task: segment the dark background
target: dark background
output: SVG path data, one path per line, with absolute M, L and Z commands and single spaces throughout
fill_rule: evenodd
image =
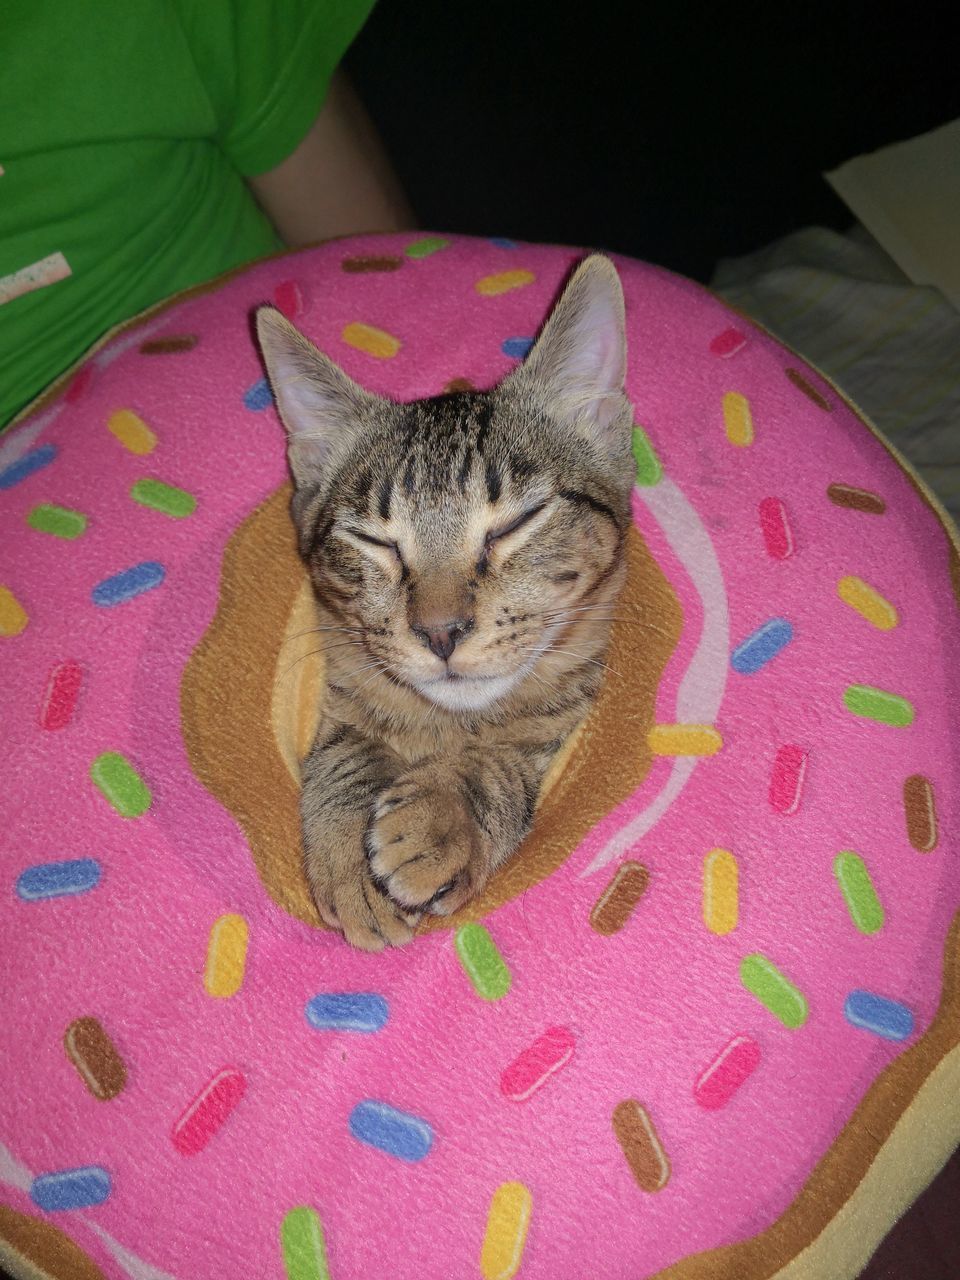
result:
M 960 55 L 952 30 L 960 10 L 943 4 L 796 0 L 741 5 L 680 0 L 654 4 L 477 0 L 381 0 L 346 62 L 384 138 L 423 227 L 594 246 L 638 256 L 706 281 L 718 257 L 749 252 L 796 228 L 814 223 L 844 229 L 852 219 L 820 174 L 852 156 L 922 132 L 960 115 Z
M 820 175 L 853 156 L 913 136 L 960 116 L 960 44 L 948 34 L 960 15 L 956 5 L 852 0 L 754 4 L 542 2 L 508 4 L 498 0 L 381 0 L 346 63 L 387 144 L 422 227 L 598 247 L 648 259 L 706 282 L 718 258 L 750 252 L 804 225 L 848 228 L 853 218 Z M 879 1249 L 863 1280 L 960 1280 L 960 1161 L 958 1155 Z

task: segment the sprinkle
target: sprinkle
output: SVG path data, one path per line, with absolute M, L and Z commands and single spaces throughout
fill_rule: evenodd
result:
M 456 931 L 455 944 L 460 961 L 476 992 L 482 999 L 490 1001 L 501 999 L 511 989 L 511 975 L 498 948 L 486 928 L 479 923 L 471 922 L 462 926 Z
M 111 1179 L 107 1171 L 99 1166 L 86 1166 L 37 1176 L 33 1181 L 30 1191 L 31 1200 L 44 1212 L 54 1212 L 90 1208 L 104 1203 L 111 1194 Z
M 341 263 L 341 268 L 344 272 L 352 274 L 393 272 L 403 266 L 403 259 L 397 257 L 383 256 L 368 256 L 366 257 L 355 257 L 344 259 Z
M 294 320 L 301 316 L 305 310 L 305 299 L 304 292 L 300 284 L 294 280 L 286 280 L 279 283 L 275 288 L 273 298 L 275 305 L 287 319 Z
M 809 756 L 809 752 L 795 744 L 785 744 L 778 749 L 771 774 L 768 796 L 772 809 L 786 816 L 791 816 L 797 813 L 801 804 Z
M 501 350 L 506 356 L 517 359 L 523 359 L 531 349 L 535 340 L 531 337 L 516 336 L 505 339 L 502 344 Z
M 713 726 L 690 724 L 661 724 L 655 726 L 648 732 L 647 743 L 651 753 L 657 756 L 712 756 L 720 750 L 723 744 L 721 736 Z
M 743 957 L 740 967 L 740 978 L 745 988 L 749 991 L 787 1028 L 796 1029 L 806 1022 L 809 1011 L 807 1001 L 798 988 L 791 983 L 784 974 L 763 955 L 756 953 Z
M 0 585 L 0 636 L 11 638 L 21 633 L 26 627 L 29 620 L 26 612 L 11 590 L 5 586 Z
M 861 578 L 854 576 L 845 576 L 839 580 L 837 590 L 839 598 L 878 630 L 889 631 L 897 626 L 899 618 L 896 608 L 878 592 Z
M 66 540 L 75 540 L 85 532 L 87 525 L 87 517 L 82 513 L 55 505 L 46 503 L 37 505 L 27 514 L 26 521 L 32 529 Z
M 406 247 L 405 252 L 408 257 L 415 259 L 423 259 L 447 247 L 450 241 L 440 237 L 426 237 L 412 243 Z
M 646 1108 L 636 1099 L 627 1099 L 617 1104 L 612 1115 L 612 1124 L 615 1136 L 623 1152 L 635 1180 L 642 1190 L 651 1193 L 661 1190 L 670 1179 L 670 1164 L 652 1120 Z
M 749 675 L 758 672 L 783 650 L 793 638 L 793 629 L 791 624 L 783 618 L 774 618 L 765 623 L 743 641 L 731 654 L 731 667 L 740 674 Z
M 870 686 L 860 685 L 849 685 L 844 692 L 843 700 L 847 709 L 857 716 L 895 727 L 907 727 L 913 723 L 915 712 L 911 703 L 899 695 Z
M 115 607 L 159 586 L 164 581 L 165 571 L 162 565 L 156 562 L 146 561 L 131 567 L 103 580 L 94 587 L 91 594 L 92 602 L 101 607 Z
M 142 478 L 135 482 L 130 491 L 132 499 L 142 505 L 174 518 L 183 518 L 193 514 L 197 505 L 196 497 L 184 490 L 152 478 Z
M 832 407 L 828 400 L 795 368 L 787 368 L 785 372 L 789 381 L 819 408 L 826 412 L 832 412 Z
M 243 403 L 245 408 L 254 412 L 259 412 L 267 409 L 274 403 L 272 393 L 266 377 L 259 379 L 247 389 L 243 396 Z
M 515 1102 L 525 1102 L 572 1059 L 576 1042 L 571 1032 L 566 1027 L 550 1027 L 516 1058 L 501 1074 L 500 1087 L 504 1096 Z
M 886 503 L 880 495 L 872 492 L 847 485 L 834 483 L 828 486 L 827 495 L 831 502 L 841 507 L 869 514 L 883 514 L 886 510 Z
M 354 1106 L 349 1118 L 349 1129 L 351 1134 L 360 1141 L 397 1158 L 410 1162 L 418 1162 L 427 1156 L 433 1144 L 433 1131 L 425 1120 L 397 1109 L 384 1102 L 365 1100 Z
M 532 1212 L 532 1196 L 525 1184 L 514 1181 L 499 1185 L 491 1198 L 479 1263 L 482 1280 L 512 1280 L 521 1266 Z
M 94 759 L 90 767 L 90 777 L 96 787 L 119 815 L 126 818 L 141 817 L 150 807 L 153 798 L 149 789 L 126 757 L 117 752 L 103 752 Z
M 38 718 L 40 727 L 48 731 L 57 731 L 66 728 L 71 722 L 75 713 L 83 680 L 83 671 L 81 665 L 73 660 L 67 660 L 53 666 L 50 671 L 45 689 L 41 700 Z
M 298 1206 L 288 1211 L 282 1220 L 280 1232 L 282 1257 L 287 1280 L 331 1280 L 322 1225 L 317 1211 L 308 1206 Z
M 64 1046 L 67 1057 L 74 1066 L 87 1089 L 99 1101 L 110 1101 L 121 1093 L 126 1085 L 127 1075 L 126 1067 L 113 1042 L 97 1018 L 88 1016 L 76 1019 L 68 1025 L 64 1037 Z
M 767 554 L 775 560 L 785 560 L 794 554 L 795 548 L 793 534 L 786 509 L 782 500 L 769 496 L 761 501 L 758 508 L 761 530 Z
M 922 775 L 916 774 L 905 779 L 903 790 L 903 802 L 908 838 L 914 850 L 925 853 L 930 852 L 938 846 L 938 825 L 933 785 L 929 779 Z
M 721 848 L 715 848 L 704 858 L 703 875 L 702 912 L 705 925 L 710 932 L 722 937 L 737 928 L 739 917 L 739 874 L 737 861 L 731 851 Z
M 635 424 L 633 428 L 632 439 L 632 450 L 636 465 L 636 484 L 641 487 L 652 487 L 659 483 L 663 474 L 660 462 L 646 432 L 640 426 Z
M 594 931 L 604 936 L 613 936 L 625 927 L 649 884 L 649 870 L 643 865 L 634 861 L 625 861 L 617 869 L 611 880 L 595 904 L 590 914 L 590 924 Z
M 516 242 L 511 239 L 503 237 L 494 237 L 490 239 L 490 243 L 496 247 L 507 250 L 513 250 L 517 248 Z
M 704 1070 L 695 1083 L 693 1091 L 695 1100 L 703 1109 L 716 1110 L 728 1104 L 738 1090 L 756 1069 L 762 1059 L 759 1045 L 752 1038 L 742 1035 L 733 1037 Z
M 144 456 L 153 452 L 157 444 L 157 437 L 151 428 L 133 411 L 126 409 L 120 409 L 111 414 L 107 421 L 107 428 L 127 451 L 139 456 Z
M 834 872 L 853 924 L 862 934 L 871 935 L 877 933 L 884 925 L 884 913 L 868 870 L 862 858 L 853 851 L 843 851 L 837 855 L 834 864 Z
M 232 1067 L 225 1067 L 214 1075 L 188 1105 L 173 1126 L 171 1136 L 174 1147 L 183 1157 L 198 1154 L 221 1128 L 246 1093 L 246 1081 L 242 1073 Z
M 354 322 L 345 326 L 341 335 L 344 341 L 353 348 L 380 359 L 387 359 L 395 357 L 402 345 L 399 339 L 384 331 L 361 322 Z
M 751 445 L 754 441 L 754 430 L 750 406 L 746 397 L 738 392 L 732 391 L 724 394 L 722 403 L 725 428 L 727 439 L 732 445 L 743 447 Z
M 910 1009 L 901 1003 L 859 988 L 848 995 L 844 1005 L 844 1016 L 851 1025 L 871 1032 L 883 1038 L 901 1042 L 910 1036 L 914 1028 L 914 1016 Z
M 709 348 L 710 353 L 721 358 L 728 358 L 734 355 L 744 348 L 747 340 L 744 334 L 736 328 L 730 327 L 718 334 L 710 341 Z
M 335 1030 L 369 1034 L 380 1030 L 388 1020 L 389 1010 L 387 1001 L 381 995 L 366 993 L 346 993 L 342 994 L 324 993 L 316 996 L 307 1003 L 305 1012 L 307 1023 L 316 1030 Z
M 521 269 L 515 269 L 483 277 L 475 282 L 475 291 L 482 296 L 489 297 L 496 296 L 528 285 L 534 282 L 536 278 L 532 271 Z
M 140 353 L 146 355 L 157 355 L 178 354 L 190 351 L 197 345 L 198 339 L 197 335 L 189 334 L 173 335 L 144 341 L 139 348 Z
M 457 377 L 450 380 L 445 386 L 443 390 L 443 394 L 469 393 L 477 390 L 476 386 L 468 379 L 461 377 Z
M 52 463 L 57 454 L 56 448 L 51 444 L 45 444 L 24 454 L 15 461 L 0 471 L 0 491 L 10 489 L 38 471 Z
M 207 993 L 216 998 L 230 998 L 240 990 L 244 977 L 249 938 L 249 927 L 244 917 L 238 914 L 228 913 L 217 918 L 210 930 L 204 976 L 204 987 Z
M 94 379 L 94 367 L 93 363 L 87 363 L 78 370 L 71 380 L 64 397 L 66 403 L 72 405 L 78 402 L 86 393 Z
M 99 862 L 91 858 L 83 858 L 34 865 L 23 871 L 16 882 L 16 894 L 23 901 L 34 901 L 82 894 L 96 887 L 101 877 L 101 868 Z

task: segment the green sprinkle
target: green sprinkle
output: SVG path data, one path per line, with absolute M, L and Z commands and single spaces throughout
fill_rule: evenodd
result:
M 290 1210 L 283 1218 L 280 1231 L 282 1256 L 287 1280 L 330 1280 L 323 1230 L 317 1211 L 309 1207 L 301 1206 Z
M 475 990 L 480 997 L 490 1001 L 500 999 L 509 991 L 512 981 L 511 975 L 496 945 L 485 927 L 477 923 L 468 923 L 458 930 L 456 936 L 456 947 L 461 963 Z
M 175 518 L 182 518 L 190 515 L 195 511 L 197 504 L 196 498 L 191 494 L 183 490 L 152 478 L 142 478 L 133 485 L 130 492 L 131 497 L 140 504 Z
M 439 237 L 427 237 L 410 244 L 405 251 L 408 257 L 416 259 L 422 259 L 448 246 L 449 241 Z
M 874 687 L 863 685 L 851 685 L 846 688 L 843 697 L 845 706 L 853 714 L 895 727 L 907 727 L 914 721 L 914 709 L 911 703 L 903 697 Z
M 878 932 L 884 924 L 884 910 L 878 898 L 871 878 L 863 859 L 854 851 L 843 851 L 835 858 L 834 871 L 853 924 L 863 934 L 873 934 Z
M 640 426 L 635 424 L 633 428 L 632 449 L 636 464 L 636 485 L 643 487 L 650 487 L 659 483 L 663 474 L 661 464 L 645 431 Z
M 27 524 L 34 529 L 67 540 L 73 540 L 79 537 L 85 532 L 87 525 L 87 517 L 81 513 L 51 504 L 40 504 L 32 509 L 27 517 Z
M 740 977 L 743 984 L 785 1027 L 796 1029 L 803 1025 L 807 1019 L 809 1011 L 805 997 L 774 965 L 761 954 L 752 954 L 743 958 L 740 967 Z
M 127 759 L 117 752 L 107 752 L 98 756 L 91 765 L 90 774 L 93 783 L 117 812 L 127 818 L 139 817 L 148 810 L 152 801 L 151 793 L 142 779 Z

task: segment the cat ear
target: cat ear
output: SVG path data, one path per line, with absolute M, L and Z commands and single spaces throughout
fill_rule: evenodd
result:
M 625 312 L 622 287 L 614 264 L 604 256 L 596 253 L 585 260 L 573 274 L 524 364 L 511 377 L 518 383 L 537 389 L 554 417 L 587 430 L 607 446 L 615 445 L 621 420 L 630 410 L 623 388 L 626 370 Z
M 259 343 L 277 408 L 288 436 L 288 455 L 291 471 L 298 487 L 316 483 L 334 458 L 350 444 L 375 397 L 362 390 L 308 340 L 277 310 L 265 305 L 256 311 L 256 326 Z

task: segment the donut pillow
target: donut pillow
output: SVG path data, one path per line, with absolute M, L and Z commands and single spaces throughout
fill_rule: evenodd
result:
M 495 240 L 410 235 L 354 238 L 266 261 L 162 307 L 112 335 L 0 440 L 0 660 L 2 664 L 0 1184 L 0 1258 L 16 1277 L 49 1280 L 358 1280 L 647 1280 L 842 1280 L 853 1275 L 960 1140 L 960 557 L 933 498 L 823 377 L 698 287 L 658 269 L 618 259 L 626 300 L 637 472 L 628 570 L 601 697 L 546 779 L 532 835 L 477 899 L 452 918 L 427 918 L 409 946 L 373 955 L 352 950 L 317 918 L 299 862 L 298 777 L 324 691 L 306 575 L 295 551 L 283 435 L 249 328 L 253 308 L 271 301 L 364 387 L 399 400 L 494 384 L 522 359 L 579 253 Z

